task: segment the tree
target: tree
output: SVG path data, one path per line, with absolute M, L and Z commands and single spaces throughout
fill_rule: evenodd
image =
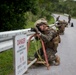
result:
M 37 1 L 39 0 L 33 1 L 35 0 L 13 0 L 9 1 L 11 0 L 5 0 L 7 1 L 3 0 L 1 1 L 0 2 L 0 31 L 4 31 L 13 30 L 20 29 L 24 28 L 24 25 L 26 25 L 26 19 L 24 17 L 24 13 L 28 11 L 30 11 L 34 14 L 38 13 L 37 12 Z

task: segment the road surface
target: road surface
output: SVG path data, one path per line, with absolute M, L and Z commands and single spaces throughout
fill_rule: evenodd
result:
M 61 42 L 58 47 L 58 53 L 56 53 L 60 56 L 61 62 L 62 63 L 58 66 L 50 66 L 50 68 L 48 71 L 47 68 L 45 66 L 41 66 L 33 68 L 29 68 L 28 71 L 28 73 L 24 75 L 76 75 L 76 28 L 75 23 L 76 25 L 76 19 L 72 19 L 71 23 L 72 21 L 74 23 L 74 27 L 70 27 L 70 24 L 65 30 L 65 31 L 64 35 L 59 36 L 61 37 Z M 64 20 L 68 21 L 68 18 L 65 16 L 60 15 L 60 20 Z M 55 17 L 59 16 L 55 14 L 54 14 Z

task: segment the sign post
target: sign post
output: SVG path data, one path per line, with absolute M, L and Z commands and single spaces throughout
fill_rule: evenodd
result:
M 23 75 L 27 70 L 27 36 L 25 35 L 19 35 L 15 36 L 13 41 L 14 51 L 14 63 L 15 75 Z

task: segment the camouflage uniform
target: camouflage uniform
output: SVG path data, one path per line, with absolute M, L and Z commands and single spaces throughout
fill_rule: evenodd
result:
M 66 26 L 67 28 L 68 23 L 64 20 L 65 21 L 60 21 L 59 19 L 57 26 L 55 26 L 59 29 L 58 32 L 60 33 L 64 33 L 65 29 Z
M 58 52 L 57 51 L 58 44 L 60 40 L 59 35 L 57 35 L 57 32 L 53 29 L 49 27 L 47 31 L 41 33 L 41 37 L 43 40 L 45 47 L 48 58 L 48 61 L 51 62 L 55 60 L 56 60 L 56 56 L 54 55 Z M 39 53 L 43 58 L 44 60 L 44 57 L 43 52 L 42 48 L 39 50 L 37 51 L 41 53 Z M 38 57 L 36 52 L 35 55 L 36 59 Z
M 68 22 L 69 24 L 71 20 L 71 16 L 69 14 L 68 18 Z

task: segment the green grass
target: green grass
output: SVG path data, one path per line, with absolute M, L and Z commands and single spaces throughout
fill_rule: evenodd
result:
M 28 52 L 28 57 L 34 57 L 34 53 L 41 47 L 41 45 L 40 41 L 33 40 L 35 41 L 31 41 L 30 46 Z
M 0 53 L 0 75 L 7 75 L 13 71 L 13 54 L 12 50 L 10 50 Z
M 25 25 L 25 28 L 29 28 L 34 27 L 34 23 L 36 22 L 27 22 L 27 25 Z M 48 22 L 48 26 L 50 24 L 53 24 L 55 22 L 53 17 L 52 16 Z
M 27 25 L 25 25 L 25 28 L 29 28 L 34 27 L 34 22 L 27 22 Z
M 54 22 L 54 18 L 51 18 L 48 22 L 48 24 L 54 24 L 55 20 Z

